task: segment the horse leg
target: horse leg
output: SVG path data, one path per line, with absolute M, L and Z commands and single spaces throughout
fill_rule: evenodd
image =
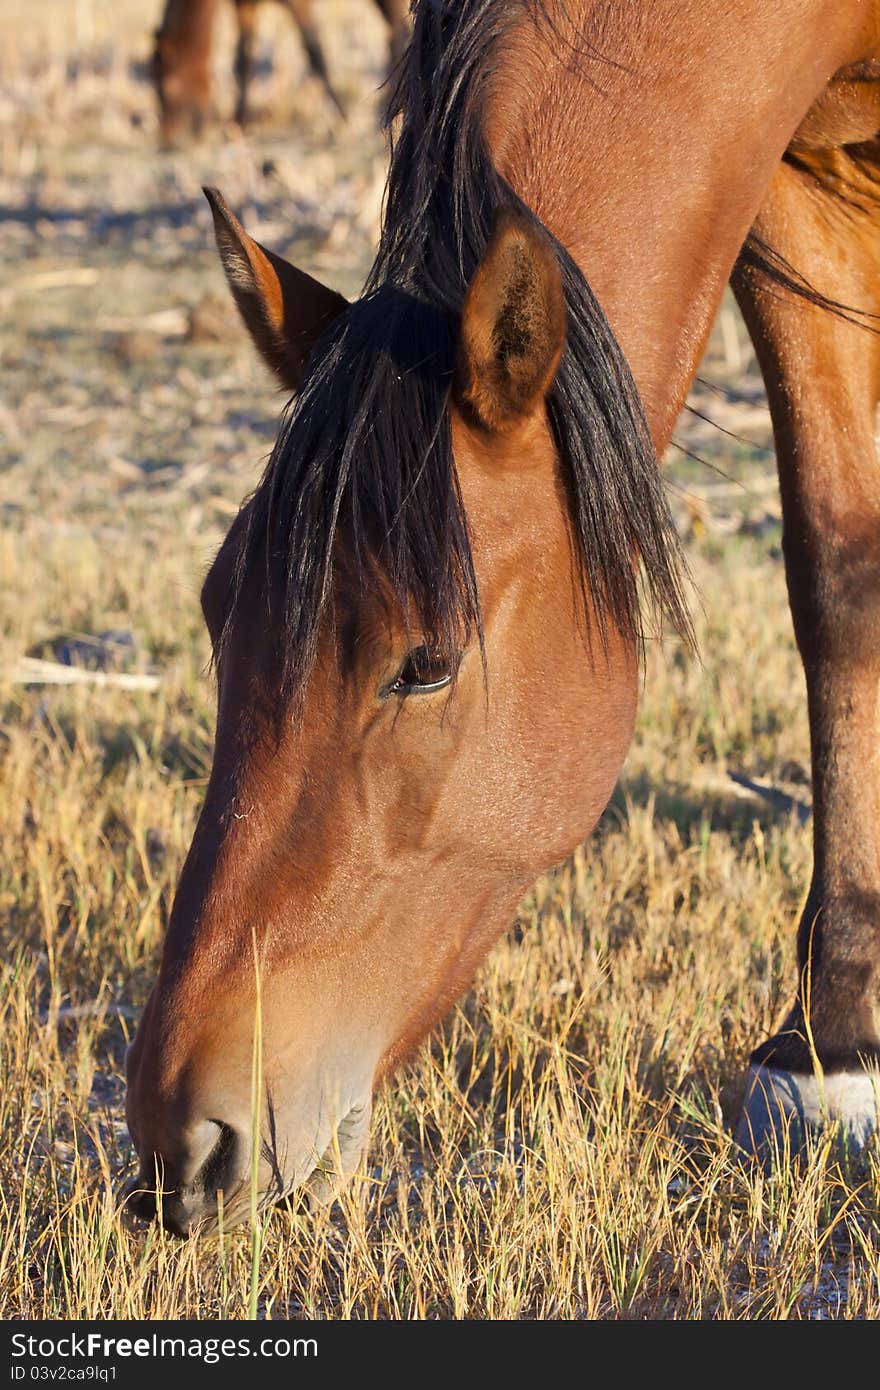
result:
M 236 0 L 236 13 L 238 32 L 234 69 L 237 87 L 237 98 L 235 116 L 235 121 L 244 130 L 250 118 L 249 99 L 249 91 L 254 69 L 257 0 Z
M 321 83 L 327 95 L 340 115 L 345 119 L 346 113 L 343 103 L 331 83 L 324 53 L 314 21 L 312 10 L 312 0 L 284 0 L 301 35 L 310 71 Z
M 170 149 L 186 131 L 196 136 L 201 133 L 212 105 L 211 47 L 218 0 L 167 0 L 160 27 L 156 33 L 151 68 L 152 78 L 159 102 L 160 144 Z
M 737 1135 L 742 1147 L 768 1155 L 786 1127 L 793 1126 L 793 1143 L 828 1119 L 838 1119 L 851 1148 L 860 1146 L 877 1124 L 877 1064 L 880 1057 L 880 792 L 877 721 L 880 674 L 880 489 L 875 431 L 880 385 L 880 334 L 780 288 L 740 263 L 733 285 L 752 336 L 767 387 L 774 428 L 783 510 L 783 546 L 791 611 L 807 684 L 812 756 L 814 868 L 797 940 L 799 979 L 797 998 L 777 1033 L 753 1052 L 747 1096 Z M 880 308 L 880 159 L 871 172 L 837 149 L 819 158 L 782 163 L 754 230 L 825 296 L 875 314 Z
M 406 50 L 410 35 L 408 19 L 408 0 L 376 0 L 377 6 L 387 23 L 389 30 L 389 72 L 393 71 L 401 60 Z

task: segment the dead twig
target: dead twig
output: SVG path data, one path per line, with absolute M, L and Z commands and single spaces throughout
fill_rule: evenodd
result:
M 85 684 L 135 691 L 140 690 L 151 691 L 159 688 L 161 678 L 155 674 L 94 671 L 33 657 L 21 657 L 9 668 L 0 671 L 0 679 L 9 683 L 25 685 L 62 685 Z

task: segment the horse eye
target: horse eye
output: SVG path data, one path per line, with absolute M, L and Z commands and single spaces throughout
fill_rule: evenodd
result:
M 414 693 L 428 693 L 439 690 L 449 685 L 452 679 L 452 672 L 448 660 L 439 653 L 426 646 L 420 646 L 410 651 L 396 676 L 382 687 L 379 693 L 382 699 L 393 695 L 404 696 Z

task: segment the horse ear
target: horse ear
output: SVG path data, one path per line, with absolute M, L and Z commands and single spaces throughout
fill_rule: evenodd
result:
M 205 187 L 204 192 L 212 211 L 217 246 L 230 289 L 246 326 L 260 353 L 284 387 L 296 391 L 299 387 L 307 358 L 319 335 L 347 306 L 347 301 L 340 295 L 263 247 L 248 235 L 217 189 Z
M 555 377 L 566 341 L 566 313 L 560 268 L 550 237 L 524 212 L 511 206 L 501 209 L 483 257 L 468 287 L 462 311 L 456 385 L 457 398 L 486 429 L 501 431 L 513 429 L 541 405 Z

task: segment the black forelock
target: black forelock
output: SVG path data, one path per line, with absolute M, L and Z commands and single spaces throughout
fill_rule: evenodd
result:
M 240 555 L 240 577 L 264 550 L 273 629 L 289 694 L 302 692 L 315 659 L 338 543 L 366 578 L 380 570 L 401 612 L 410 615 L 423 641 L 450 652 L 475 635 L 482 641 L 479 600 L 467 524 L 452 451 L 449 407 L 458 321 L 468 285 L 488 243 L 499 208 L 520 202 L 493 165 L 481 130 L 484 102 L 494 54 L 510 27 L 529 8 L 540 23 L 540 0 L 415 0 L 413 39 L 399 76 L 391 111 L 402 119 L 392 152 L 379 249 L 363 294 L 323 335 L 310 360 L 301 391 L 286 413 L 273 454 L 251 503 L 247 542 Z M 690 631 L 680 583 L 680 553 L 637 389 L 605 317 L 583 274 L 562 246 L 553 241 L 561 269 L 568 321 L 566 348 L 548 400 L 548 415 L 568 491 L 572 538 L 585 598 L 604 632 L 611 624 L 634 641 L 642 635 L 638 561 L 653 605 L 682 632 Z

